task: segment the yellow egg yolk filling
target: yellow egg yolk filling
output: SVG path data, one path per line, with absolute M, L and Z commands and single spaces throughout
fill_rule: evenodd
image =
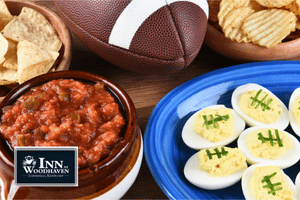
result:
M 269 124 L 273 123 L 280 118 L 281 112 L 282 114 L 282 109 L 277 98 L 271 95 L 267 92 L 262 92 L 262 90 L 257 91 L 255 90 L 251 90 L 253 91 L 248 91 L 242 94 L 239 100 L 239 106 L 242 111 L 247 115 L 254 119 L 263 123 Z
M 246 167 L 246 158 L 245 156 L 240 149 L 236 148 L 222 147 L 217 147 L 219 148 L 205 149 L 204 149 L 198 152 L 198 156 L 200 165 L 200 169 L 207 172 L 212 176 L 226 176 L 234 173 L 238 171 L 244 167 Z
M 269 199 L 276 200 L 287 200 L 294 199 L 293 196 L 293 192 L 288 185 L 285 180 L 284 174 L 281 171 L 279 167 L 275 166 L 265 166 L 261 167 L 257 167 L 254 171 L 254 173 L 250 179 L 250 187 L 251 193 L 252 193 L 256 200 L 265 200 Z
M 230 137 L 235 134 L 234 127 L 235 120 L 231 112 L 231 109 L 227 108 L 223 108 L 215 109 L 208 108 L 201 111 L 200 111 L 196 117 L 194 125 L 194 131 L 200 135 L 202 137 L 207 139 L 212 142 L 219 142 L 224 140 Z
M 259 158 L 270 159 L 275 160 L 277 159 L 287 151 L 291 146 L 291 141 L 287 134 L 286 133 L 282 131 L 278 131 L 277 129 L 269 128 L 261 128 L 263 129 L 258 129 L 250 133 L 246 138 L 246 144 L 249 151 L 254 157 Z

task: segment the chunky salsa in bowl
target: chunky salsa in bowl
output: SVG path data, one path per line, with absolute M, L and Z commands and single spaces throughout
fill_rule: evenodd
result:
M 77 198 L 90 196 L 98 192 L 97 190 L 107 190 L 107 187 L 113 187 L 117 179 L 123 176 L 126 168 L 126 162 L 132 164 L 132 158 L 136 160 L 135 155 L 127 156 L 135 151 L 137 140 L 139 140 L 139 129 L 137 125 L 134 105 L 128 96 L 119 86 L 104 78 L 93 74 L 76 71 L 65 71 L 52 73 L 33 79 L 21 85 L 7 95 L 0 105 L 1 110 L 0 127 L 1 139 L 0 148 L 1 152 L 0 157 L 4 163 L 5 167 L 13 172 L 13 151 L 16 146 L 78 146 L 79 186 L 76 193 L 80 190 L 80 195 L 74 195 L 75 188 L 58 188 L 67 195 L 66 198 Z M 31 195 L 22 196 L 24 188 L 20 188 L 14 197 L 30 198 L 37 197 L 38 192 L 32 190 L 38 190 L 42 195 L 45 191 L 40 188 L 32 188 Z M 0 172 L 1 179 L 5 182 L 10 182 L 11 180 L 6 181 L 7 175 Z M 48 194 L 49 198 L 55 198 L 55 196 Z M 95 189 L 95 184 L 98 184 L 98 189 Z M 47 192 L 51 191 L 48 187 Z

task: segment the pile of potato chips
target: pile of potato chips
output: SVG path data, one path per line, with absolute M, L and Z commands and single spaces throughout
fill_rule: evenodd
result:
M 269 48 L 278 44 L 290 37 L 289 39 L 295 39 L 295 35 L 292 34 L 298 29 L 300 29 L 300 25 L 299 21 L 300 17 L 300 0 L 208 0 L 210 13 L 209 16 L 209 23 L 214 27 L 223 32 L 225 36 L 233 41 L 242 42 L 251 42 L 258 45 Z M 296 37 L 299 37 L 298 33 Z
M 31 8 L 24 7 L 18 16 L 11 15 L 4 1 L 0 1 L 0 31 L 1 29 L 0 38 L 0 85 L 5 85 L 15 83 L 21 83 L 34 77 L 49 72 L 59 55 L 59 51 L 62 45 L 62 43 L 54 29 L 48 20 L 43 15 Z

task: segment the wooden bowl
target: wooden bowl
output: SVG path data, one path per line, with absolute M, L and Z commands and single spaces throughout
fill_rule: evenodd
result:
M 0 177 L 3 183 L 1 197 L 8 196 L 18 199 L 72 199 L 85 198 L 89 199 L 101 196 L 105 199 L 117 199 L 122 197 L 133 183 L 139 171 L 141 164 L 143 152 L 141 132 L 137 123 L 136 111 L 133 102 L 125 91 L 113 82 L 101 76 L 89 73 L 78 71 L 67 70 L 63 71 L 50 73 L 36 77 L 14 88 L 3 100 L 0 104 L 0 118 L 3 113 L 2 109 L 6 106 L 11 105 L 23 94 L 31 88 L 55 79 L 72 79 L 80 81 L 94 83 L 99 82 L 103 83 L 108 90 L 112 93 L 119 102 L 124 111 L 124 115 L 126 119 L 126 125 L 123 134 L 123 140 L 109 156 L 97 163 L 87 168 L 80 169 L 78 173 L 78 187 L 14 187 L 12 182 L 14 178 L 14 160 L 11 149 L 8 149 L 4 138 L 0 134 Z
M 28 7 L 34 9 L 39 12 L 47 18 L 52 25 L 56 31 L 59 37 L 62 42 L 62 46 L 59 52 L 60 54 L 59 58 L 57 59 L 57 63 L 55 67 L 56 72 L 57 71 L 68 70 L 71 62 L 72 54 L 72 38 L 68 28 L 67 27 L 58 15 L 53 11 L 37 3 L 15 0 L 11 0 L 9 1 L 5 1 L 6 4 L 8 8 L 12 15 L 19 15 L 23 7 Z
M 60 54 L 55 63 L 53 68 L 55 72 L 56 71 L 68 70 L 71 62 L 72 54 L 72 38 L 69 30 L 67 27 L 58 15 L 53 11 L 37 3 L 33 2 L 14 0 L 5 1 L 5 2 L 8 8 L 12 15 L 19 15 L 23 7 L 28 7 L 34 9 L 44 15 L 49 21 L 52 25 L 56 31 L 59 37 L 62 42 L 62 46 L 60 50 L 59 51 Z M 7 90 L 8 91 L 17 86 L 19 84 L 12 84 L 4 86 L 0 86 L 0 97 L 5 95 Z
M 212 25 L 208 24 L 207 29 L 206 35 L 204 41 L 205 44 L 213 50 L 222 55 L 231 59 L 239 61 L 259 61 L 282 60 L 290 60 L 300 58 L 300 38 L 278 44 L 271 48 L 262 47 L 252 43 L 239 43 L 231 40 L 225 37 L 223 33 L 212 26 Z
M 59 37 L 62 42 L 62 46 L 59 52 L 60 54 L 59 58 L 57 60 L 55 68 L 56 71 L 68 70 L 71 62 L 72 54 L 72 38 L 68 28 L 67 27 L 58 15 L 53 11 L 37 3 L 33 2 L 14 0 L 5 1 L 5 2 L 8 8 L 12 15 L 19 15 L 23 7 L 28 7 L 33 9 L 37 11 L 46 17 L 52 25 L 56 31 Z

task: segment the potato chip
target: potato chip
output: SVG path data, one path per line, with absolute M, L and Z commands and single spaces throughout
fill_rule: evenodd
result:
M 287 8 L 291 11 L 295 13 L 299 18 L 300 16 L 300 0 L 293 0 L 291 3 L 285 6 Z
M 224 22 L 224 19 L 229 12 L 235 8 L 248 6 L 250 2 L 250 0 L 222 0 L 219 7 L 220 7 L 218 14 L 219 26 L 220 24 L 221 28 Z
M 293 32 L 284 39 L 283 42 L 289 41 L 300 38 L 300 30 L 299 29 L 297 30 L 294 32 Z
M 251 2 L 250 0 L 249 7 L 251 8 L 257 12 L 262 10 L 267 9 L 255 1 L 253 0 Z
M 234 41 L 241 42 L 249 42 L 249 40 L 243 32 L 241 28 L 243 24 L 245 19 L 249 16 L 255 12 L 254 10 L 249 7 L 241 7 L 239 8 L 233 9 L 232 11 L 228 13 L 226 17 L 225 16 L 224 21 L 222 29 L 226 37 Z
M 300 20 L 298 19 L 296 23 L 296 29 L 300 29 Z
M 18 74 L 19 82 L 20 84 L 27 80 L 39 75 L 46 73 L 50 70 L 53 65 L 59 54 L 58 52 L 54 51 L 50 51 L 49 53 L 45 51 L 38 46 L 31 42 L 26 40 L 23 40 L 18 43 L 17 57 L 18 67 Z
M 260 5 L 270 8 L 276 8 L 274 7 L 279 8 L 285 6 L 291 3 L 294 0 L 256 0 Z
M 18 17 L 14 18 L 11 22 L 6 25 L 2 31 L 3 37 L 9 38 L 15 41 L 19 41 L 26 40 L 30 41 L 40 46 L 43 50 L 50 51 L 58 51 L 61 47 L 62 43 L 59 38 L 54 29 L 50 23 L 43 15 L 36 11 L 30 8 L 24 7 Z
M 291 12 L 285 10 L 279 9 L 269 9 L 260 11 L 253 14 L 246 19 L 242 27 L 243 31 L 252 42 L 259 45 L 267 47 L 272 47 L 279 43 L 288 35 L 293 31 L 295 31 L 296 24 L 297 18 L 295 14 Z

